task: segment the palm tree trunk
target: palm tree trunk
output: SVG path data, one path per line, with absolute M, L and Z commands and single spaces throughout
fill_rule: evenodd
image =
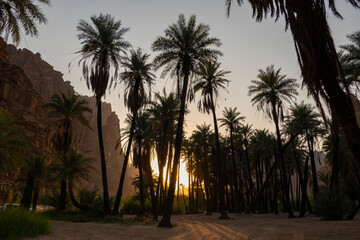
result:
M 307 142 L 309 151 L 311 166 L 312 171 L 313 185 L 313 198 L 316 199 L 318 191 L 318 187 L 317 174 L 315 162 L 313 147 L 313 142 L 311 137 L 309 136 L 307 136 Z
M 177 169 L 180 159 L 180 155 L 182 143 L 183 135 L 183 127 L 184 119 L 186 104 L 186 97 L 188 88 L 188 84 L 190 71 L 189 66 L 189 62 L 185 62 L 184 69 L 184 79 L 182 92 L 181 97 L 179 116 L 176 133 L 175 146 L 175 152 L 173 164 L 173 169 L 171 173 L 170 183 L 169 190 L 167 195 L 167 199 L 166 206 L 164 210 L 163 218 L 161 220 L 158 227 L 173 227 L 170 221 L 172 213 L 172 208 L 174 199 L 174 195 L 176 182 L 176 177 Z
M 338 164 L 339 158 L 339 125 L 335 115 L 334 117 L 334 114 L 332 114 L 332 129 L 333 131 L 331 135 L 333 143 L 333 156 L 331 182 L 331 183 L 330 187 L 333 188 L 334 187 L 338 189 L 339 183 L 339 162 Z
M 305 208 L 306 200 L 307 192 L 306 194 L 307 189 L 308 177 L 307 179 L 308 171 L 308 164 L 309 156 L 306 157 L 305 166 L 304 175 L 302 187 L 302 196 L 301 205 L 300 209 L 299 218 L 304 217 L 305 217 Z M 310 207 L 312 207 L 309 204 L 307 205 Z
M 102 132 L 102 108 L 101 99 L 98 103 L 97 108 L 97 124 L 98 136 L 100 153 L 101 161 L 102 182 L 103 184 L 103 201 L 104 213 L 106 214 L 110 214 L 111 210 L 110 208 L 109 197 L 108 189 L 107 176 L 106 164 L 104 146 Z
M 152 174 L 152 172 L 150 160 L 150 155 L 149 150 L 145 157 L 145 163 L 144 170 L 145 168 L 145 173 L 147 176 L 147 177 L 149 184 L 150 193 L 152 202 L 152 206 L 153 220 L 158 221 L 157 204 L 157 199 L 154 192 L 154 184 Z M 151 147 L 149 146 L 146 148 L 148 149 Z
M 123 186 L 124 184 L 126 171 L 132 145 L 132 141 L 134 134 L 135 126 L 138 114 L 138 92 L 141 80 L 141 78 L 137 78 L 136 81 L 134 88 L 135 96 L 134 102 L 131 104 L 134 104 L 134 108 L 131 108 L 133 112 L 132 113 L 132 120 L 130 129 L 129 140 L 125 157 L 123 165 L 119 184 L 113 209 L 112 214 L 119 214 L 119 207 L 122 195 Z
M 218 174 L 219 180 L 219 201 L 220 219 L 229 219 L 229 217 L 226 211 L 226 209 L 224 199 L 224 188 L 223 165 L 221 159 L 221 152 L 220 145 L 218 128 L 214 102 L 213 99 L 212 90 L 210 94 L 211 100 L 211 108 L 213 116 L 214 128 L 215 132 L 216 152 L 216 157 L 219 175 Z
M 31 205 L 32 197 L 35 183 L 35 179 L 34 172 L 31 170 L 28 174 L 26 183 L 22 198 L 20 204 L 21 206 L 27 208 L 25 209 L 29 209 Z
M 139 150 L 139 154 L 138 152 L 139 160 L 138 164 L 139 172 L 139 184 L 140 202 L 140 209 L 138 215 L 138 217 L 142 217 L 144 216 L 145 208 L 144 190 L 143 178 L 142 155 L 142 147 L 140 143 Z
M 129 137 L 127 149 L 125 157 L 123 164 L 120 180 L 116 197 L 112 214 L 117 215 L 115 214 L 119 214 L 119 207 L 122 195 L 123 186 L 124 184 L 126 171 L 130 154 L 132 143 L 133 138 L 134 134 L 135 126 L 137 116 L 137 112 L 136 110 L 133 114 L 132 120 Z
M 63 180 L 62 178 L 61 183 L 60 197 L 59 202 L 59 208 L 61 211 L 65 211 L 66 207 L 66 196 L 67 182 L 64 178 Z
M 39 187 L 35 187 L 34 190 L 32 204 L 32 210 L 33 210 L 35 211 L 37 207 L 38 198 L 39 196 L 39 191 L 40 191 Z
M 235 197 L 234 201 L 235 203 L 234 207 L 235 211 L 236 212 L 240 211 L 240 207 L 239 205 L 240 201 L 240 197 L 238 183 L 238 179 L 237 168 L 235 160 L 235 153 L 233 141 L 233 130 L 234 129 L 230 128 L 230 140 L 232 156 L 233 173 L 235 193 Z
M 250 166 L 249 156 L 248 152 L 247 143 L 248 142 L 246 138 L 245 140 L 245 145 L 246 163 L 248 172 L 249 188 L 250 194 L 249 203 L 251 212 L 254 212 L 255 210 L 253 206 L 254 200 L 253 193 L 253 189 L 254 185 L 251 173 Z
M 285 200 L 288 208 L 287 211 L 288 209 L 289 218 L 291 218 L 295 217 L 291 207 L 290 199 L 289 194 L 289 188 L 286 179 L 285 174 L 286 176 L 286 171 L 283 153 L 282 150 L 282 145 L 281 138 L 278 121 L 278 116 L 276 110 L 275 104 L 273 102 L 272 105 L 273 119 L 275 123 L 277 139 L 278 149 L 280 157 L 280 161 L 282 172 L 282 183 Z
M 88 206 L 83 205 L 79 203 L 76 199 L 74 195 L 72 186 L 73 184 L 72 185 L 72 181 L 73 180 L 69 179 L 69 185 L 68 187 L 70 198 L 72 202 L 75 207 L 80 209 L 82 210 L 86 210 L 91 208 Z

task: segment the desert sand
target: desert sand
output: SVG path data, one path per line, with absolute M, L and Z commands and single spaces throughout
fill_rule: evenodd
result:
M 218 213 L 211 216 L 197 215 L 180 215 L 172 217 L 172 223 L 176 226 L 172 229 L 158 228 L 156 224 L 145 226 L 141 225 L 127 226 L 111 223 L 111 224 L 87 222 L 83 223 L 52 221 L 52 233 L 48 235 L 37 237 L 36 240 L 60 239 L 58 240 L 80 239 L 99 239 L 103 240 L 114 239 L 171 239 L 175 240 L 182 239 L 237 239 L 241 240 L 246 239 L 275 240 L 285 239 L 298 240 L 303 240 L 307 239 L 316 240 L 324 239 L 329 240 L 360 240 L 360 221 L 359 217 L 352 221 L 323 221 L 314 216 L 308 216 L 302 219 L 288 219 L 286 215 L 246 215 L 230 214 L 231 220 L 218 220 Z

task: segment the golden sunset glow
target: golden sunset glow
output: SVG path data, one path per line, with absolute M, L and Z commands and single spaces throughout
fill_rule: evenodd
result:
M 180 184 L 182 184 L 185 186 L 183 187 L 188 187 L 188 174 L 186 170 L 186 165 L 187 164 L 183 163 L 183 159 L 181 159 L 180 162 Z M 159 175 L 159 171 L 158 164 L 156 156 L 151 163 L 151 164 L 152 169 L 155 175 L 156 173 L 158 177 Z M 165 172 L 167 168 L 167 164 L 164 168 L 163 180 L 165 181 L 166 174 Z M 168 178 L 168 184 L 169 182 L 169 176 Z M 176 190 L 177 188 L 177 183 L 176 185 Z

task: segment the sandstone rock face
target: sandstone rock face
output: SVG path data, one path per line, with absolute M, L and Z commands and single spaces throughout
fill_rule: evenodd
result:
M 29 143 L 35 153 L 49 152 L 50 146 L 50 135 L 48 131 L 46 131 L 47 124 L 44 120 L 46 114 L 42 107 L 43 103 L 41 95 L 34 90 L 31 82 L 21 68 L 7 62 L 7 53 L 2 47 L 6 46 L 5 42 L 0 37 L 0 107 L 9 111 L 17 118 L 17 122 L 23 126 L 27 130 Z
M 27 108 L 23 112 L 22 116 L 27 125 L 33 125 L 43 130 L 47 127 L 51 128 L 51 122 L 44 120 L 46 115 L 41 106 L 50 100 L 51 96 L 56 93 L 67 92 L 75 92 L 69 81 L 64 81 L 60 72 L 53 69 L 54 68 L 42 59 L 39 53 L 35 54 L 26 49 L 17 49 L 12 45 L 7 45 L 8 57 L 3 49 L 0 40 L 0 59 L 8 59 L 8 63 L 2 62 L 0 69 L 0 105 L 11 111 L 16 113 L 18 108 Z M 118 187 L 124 156 L 120 148 L 115 150 L 116 141 L 120 138 L 120 131 L 119 120 L 115 112 L 113 112 L 109 103 L 102 103 L 102 116 L 104 145 L 107 168 L 108 183 L 110 196 L 115 195 Z M 95 170 L 91 175 L 91 180 L 82 184 L 92 189 L 98 189 L 101 193 L 102 189 L 99 146 L 98 144 L 95 97 L 81 96 L 89 103 L 89 107 L 93 110 L 93 114 L 87 114 L 88 119 L 92 130 L 80 125 L 75 126 L 76 131 L 74 143 L 80 151 L 85 152 L 95 160 L 94 165 Z M 135 170 L 132 166 L 128 166 L 124 191 L 125 195 L 134 192 L 131 182 L 135 174 Z M 40 152 L 46 149 L 50 149 L 51 139 L 47 135 L 42 137 L 38 136 L 34 137 L 34 146 L 39 146 Z M 32 133 L 33 134 L 44 132 L 39 130 Z M 14 114 L 17 116 L 22 114 Z

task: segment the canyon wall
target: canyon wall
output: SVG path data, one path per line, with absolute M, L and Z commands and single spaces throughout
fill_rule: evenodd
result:
M 38 153 L 47 152 L 51 152 L 51 145 L 52 125 L 51 120 L 46 119 L 46 114 L 42 107 L 43 104 L 49 102 L 52 95 L 58 93 L 75 92 L 69 81 L 64 81 L 62 73 L 55 70 L 52 66 L 42 59 L 39 53 L 35 54 L 26 49 L 17 49 L 12 45 L 6 45 L 0 38 L 0 107 L 4 108 L 13 113 L 21 125 L 25 126 L 29 133 L 32 143 L 33 149 Z M 102 103 L 102 123 L 105 153 L 107 168 L 109 191 L 110 196 L 115 195 L 118 187 L 124 156 L 120 147 L 115 149 L 116 142 L 120 137 L 120 128 L 118 116 L 113 112 L 109 103 Z M 91 180 L 82 184 L 92 189 L 98 189 L 101 193 L 102 189 L 102 184 L 99 147 L 98 141 L 96 119 L 96 101 L 94 97 L 82 96 L 88 103 L 93 112 L 92 114 L 85 114 L 89 122 L 92 130 L 78 124 L 74 127 L 76 131 L 74 143 L 81 152 L 86 152 L 87 156 L 92 157 L 95 161 L 93 165 L 95 169 L 91 175 Z M 125 195 L 135 192 L 131 183 L 136 171 L 132 166 L 128 166 L 124 191 Z

